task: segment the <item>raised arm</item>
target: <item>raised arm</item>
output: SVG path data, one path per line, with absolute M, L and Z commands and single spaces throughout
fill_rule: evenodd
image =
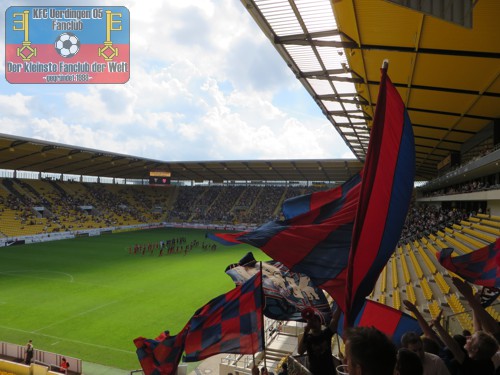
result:
M 494 318 L 486 311 L 477 298 L 475 298 L 473 291 L 471 287 L 467 282 L 455 277 L 452 279 L 453 283 L 457 289 L 464 297 L 473 311 L 474 315 L 474 319 L 477 320 L 478 324 L 480 325 L 481 329 L 492 334 L 500 332 L 500 328 L 498 324 Z
M 403 303 L 407 310 L 414 314 L 424 335 L 438 343 L 441 347 L 445 345 L 437 334 L 436 334 L 432 328 L 427 322 L 414 304 L 407 300 L 403 300 Z
M 466 358 L 466 354 L 464 352 L 461 348 L 457 341 L 455 341 L 451 335 L 443 328 L 440 321 L 441 320 L 442 310 L 436 319 L 432 323 L 434 327 L 439 335 L 441 339 L 451 352 L 458 363 L 462 364 Z
M 307 348 L 305 343 L 307 335 L 308 335 L 310 331 L 310 327 L 309 324 L 306 324 L 302 337 L 300 339 L 298 346 L 297 351 L 299 355 L 303 355 L 306 352 Z
M 341 313 L 341 311 L 339 307 L 337 306 L 336 310 L 333 313 L 332 318 L 328 326 L 331 332 L 336 333 L 339 320 Z

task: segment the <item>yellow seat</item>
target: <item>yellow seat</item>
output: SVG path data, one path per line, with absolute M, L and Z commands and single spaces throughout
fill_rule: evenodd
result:
M 469 248 L 467 246 L 453 238 L 449 236 L 446 236 L 445 239 L 446 241 L 456 248 L 460 249 L 463 252 L 467 254 L 473 251 Z

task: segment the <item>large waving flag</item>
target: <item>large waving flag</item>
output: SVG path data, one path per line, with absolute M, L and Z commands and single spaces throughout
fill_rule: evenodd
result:
M 154 340 L 141 337 L 134 340 L 137 350 L 137 354 L 145 375 L 170 375 L 176 373 L 181 354 L 185 352 L 184 360 L 188 362 L 202 360 L 218 353 L 252 354 L 263 350 L 263 319 L 262 310 L 263 306 L 262 281 L 261 275 L 259 272 L 243 284 L 227 293 L 215 298 L 198 310 L 178 335 L 170 336 L 167 331 Z
M 246 243 L 261 249 L 272 258 L 284 264 L 292 271 L 307 274 L 315 285 L 327 291 L 336 301 L 348 318 L 346 322 L 351 324 L 362 307 L 366 296 L 371 292 L 379 275 L 393 252 L 400 236 L 410 203 L 415 173 L 415 150 L 412 126 L 402 101 L 383 68 L 379 95 L 367 158 L 363 171 L 339 187 L 324 194 L 316 193 L 287 200 L 282 207 L 286 220 L 269 222 L 253 231 L 230 234 L 215 234 L 211 237 L 227 245 Z
M 352 326 L 357 327 L 369 327 L 373 326 L 390 337 L 396 346 L 400 346 L 401 342 L 401 337 L 407 332 L 412 331 L 421 334 L 422 330 L 417 320 L 409 315 L 401 311 L 377 302 L 370 300 L 365 300 L 365 302 L 353 323 Z M 339 336 L 343 334 L 343 317 L 339 320 L 338 331 Z
M 382 70 L 382 75 L 364 171 L 349 257 L 347 276 L 345 310 L 346 324 L 351 326 L 362 308 L 366 297 L 370 294 L 383 268 L 394 251 L 401 234 L 412 196 L 415 172 L 415 147 L 412 127 L 402 99 L 387 75 L 387 65 Z
M 356 174 L 342 185 L 331 190 L 326 193 L 315 193 L 288 200 L 283 205 L 283 212 L 286 220 L 271 221 L 252 231 L 236 233 L 226 233 L 208 234 L 211 238 L 227 245 L 246 243 L 259 248 L 272 258 L 288 267 L 290 271 L 309 276 L 313 284 L 325 290 L 338 302 L 342 303 L 345 299 L 345 294 L 346 271 L 356 210 L 358 205 L 361 182 L 361 174 Z
M 229 292 L 214 299 L 197 311 L 191 320 L 185 347 L 185 362 L 199 361 L 219 353 L 252 354 L 263 350 L 264 343 L 263 336 L 263 304 L 262 281 L 261 273 L 257 273 L 245 283 Z
M 167 330 L 155 339 L 147 339 L 140 337 L 133 341 L 137 348 L 136 352 L 145 375 L 164 375 L 175 374 L 182 354 L 184 350 L 184 345 L 188 327 L 187 324 L 177 336 L 171 336 Z
M 308 276 L 290 271 L 286 266 L 277 261 L 257 262 L 254 257 L 253 253 L 249 252 L 237 263 L 228 266 L 225 272 L 230 276 L 237 286 L 242 284 L 256 273 L 262 270 L 263 284 L 263 289 L 265 300 L 264 315 L 275 320 L 303 321 L 301 311 L 307 308 L 312 308 L 319 313 L 324 324 L 328 324 L 332 317 L 331 308 L 322 290 L 314 286 Z
M 439 254 L 439 262 L 447 269 L 468 281 L 476 285 L 480 285 L 488 287 L 500 287 L 500 237 L 496 241 L 484 247 L 470 253 L 454 257 L 451 256 L 453 251 L 451 248 L 444 248 Z

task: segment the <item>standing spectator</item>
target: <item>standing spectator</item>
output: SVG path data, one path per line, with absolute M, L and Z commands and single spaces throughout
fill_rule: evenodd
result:
M 298 346 L 298 354 L 303 355 L 306 351 L 309 361 L 309 371 L 314 375 L 328 375 L 335 374 L 335 362 L 332 354 L 331 341 L 332 337 L 336 332 L 337 323 L 340 316 L 340 310 L 338 307 L 333 315 L 332 319 L 326 328 L 322 329 L 321 317 L 317 311 L 312 308 L 307 308 L 302 311 L 302 316 L 307 322 L 303 335 Z
M 422 339 L 414 332 L 409 331 L 404 334 L 401 339 L 401 343 L 402 347 L 410 350 L 416 353 L 421 359 L 424 371 L 423 374 L 426 375 L 448 375 L 450 374 L 443 360 L 439 356 L 424 351 Z
M 498 343 L 492 335 L 482 331 L 476 331 L 473 335 L 468 337 L 465 346 L 465 352 L 461 349 L 459 344 L 451 336 L 441 325 L 439 318 L 433 321 L 434 326 L 443 341 L 449 349 L 458 365 L 457 375 L 495 375 L 495 368 L 492 359 L 498 349 Z
M 34 348 L 32 342 L 32 340 L 29 340 L 25 348 L 25 364 L 30 364 L 33 358 L 34 352 Z
M 281 367 L 281 368 L 278 373 L 278 375 L 288 375 L 288 364 L 285 362 L 284 362 Z
M 398 349 L 397 357 L 396 370 L 395 375 L 423 375 L 424 373 L 423 366 L 420 358 L 418 354 L 410 350 L 405 348 Z
M 61 360 L 60 365 L 60 372 L 61 372 L 67 375 L 68 369 L 70 366 L 64 356 Z
M 345 351 L 345 360 L 348 367 L 348 375 L 393 375 L 396 363 L 396 347 L 385 334 L 373 327 L 357 327 L 351 329 L 346 332 L 345 339 L 346 344 Z

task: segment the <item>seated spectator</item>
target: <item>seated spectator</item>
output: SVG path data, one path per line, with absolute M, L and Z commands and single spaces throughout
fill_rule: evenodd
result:
M 423 366 L 420 358 L 418 354 L 406 348 L 402 348 L 398 350 L 397 356 L 396 369 L 395 375 L 423 375 Z
M 346 346 L 345 349 L 345 361 L 348 367 L 348 371 L 349 375 L 393 375 L 396 363 L 396 348 L 392 342 L 385 334 L 373 327 L 358 327 L 347 330 L 345 337 Z
M 423 346 L 422 340 L 419 335 L 411 331 L 404 334 L 401 339 L 401 343 L 402 347 L 410 350 L 416 353 L 420 357 L 424 370 L 423 375 L 449 375 L 449 372 L 443 360 L 437 355 L 429 353 L 424 351 Z

